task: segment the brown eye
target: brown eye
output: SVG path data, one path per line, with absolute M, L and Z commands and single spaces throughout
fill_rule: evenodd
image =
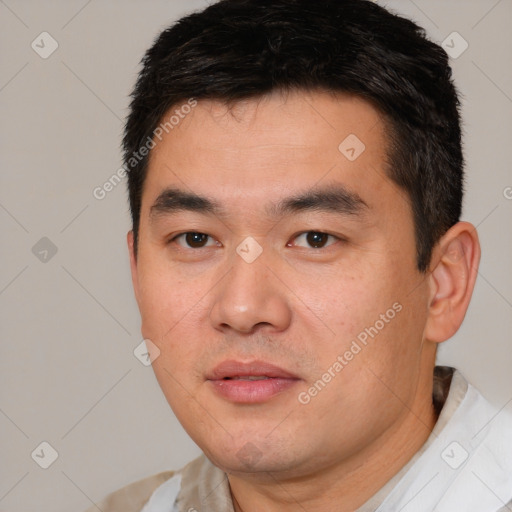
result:
M 315 232 L 313 231 L 306 234 L 306 240 L 309 245 L 314 248 L 320 248 L 324 247 L 327 243 L 329 239 L 329 235 L 325 233 Z
M 215 241 L 208 235 L 203 233 L 193 232 L 188 232 L 182 234 L 175 237 L 172 241 L 185 248 L 199 249 L 210 246 L 215 245 Z
M 288 247 L 299 247 L 307 249 L 321 249 L 326 248 L 336 243 L 345 240 L 341 238 L 324 232 L 316 231 L 307 231 L 296 236 L 292 241 L 287 244 Z
M 208 241 L 208 235 L 200 233 L 187 233 L 185 236 L 185 240 L 187 244 L 188 245 L 193 248 L 200 248 L 205 246 Z

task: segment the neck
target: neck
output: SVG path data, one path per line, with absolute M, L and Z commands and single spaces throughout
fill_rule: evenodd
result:
M 361 452 L 331 467 L 321 468 L 314 474 L 291 478 L 275 473 L 267 473 L 262 479 L 261 475 L 231 474 L 229 478 L 235 512 L 255 512 L 261 510 L 272 512 L 281 512 L 296 511 L 298 506 L 310 512 L 317 512 L 335 509 L 339 512 L 352 512 L 361 506 L 389 481 L 413 456 L 427 440 L 437 420 L 437 416 L 432 403 L 432 375 L 423 385 L 426 392 L 419 393 L 414 404 L 409 409 L 404 405 L 403 415 L 385 432 Z

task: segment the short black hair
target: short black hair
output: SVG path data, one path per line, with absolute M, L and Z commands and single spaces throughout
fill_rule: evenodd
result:
M 459 103 L 446 52 L 438 45 L 428 40 L 423 29 L 410 20 L 399 16 L 368 0 L 222 0 L 199 12 L 186 16 L 161 33 L 142 60 L 143 66 L 134 89 L 123 141 L 125 168 L 128 174 L 128 186 L 136 252 L 142 193 L 148 165 L 148 155 L 140 156 L 139 149 L 153 139 L 155 130 L 172 107 L 191 100 L 212 99 L 230 104 L 240 100 L 260 97 L 274 91 L 315 90 L 353 94 L 371 103 L 387 122 L 388 140 L 386 173 L 410 197 L 416 237 L 417 267 L 422 272 L 427 271 L 435 242 L 460 219 L 463 190 L 463 171 Z

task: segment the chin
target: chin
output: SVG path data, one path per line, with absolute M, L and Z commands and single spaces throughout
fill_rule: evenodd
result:
M 200 447 L 213 464 L 229 474 L 241 475 L 248 474 L 257 474 L 261 473 L 268 477 L 268 473 L 277 472 L 289 472 L 299 464 L 299 461 L 293 459 L 293 451 L 288 447 L 284 445 L 283 441 L 271 440 L 263 436 L 258 440 L 254 437 L 244 436 L 243 439 L 236 440 L 230 439 L 226 446 L 219 443 L 212 444 L 210 449 L 206 446 L 199 444 Z

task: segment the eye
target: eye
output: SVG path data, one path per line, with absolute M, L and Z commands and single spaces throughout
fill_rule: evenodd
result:
M 198 249 L 210 246 L 219 245 L 213 238 L 208 235 L 203 233 L 193 232 L 181 233 L 183 234 L 178 235 L 171 240 L 171 242 L 175 242 L 179 245 L 186 248 Z
M 326 233 L 314 231 L 310 231 L 301 234 L 294 239 L 292 244 L 288 245 L 297 245 L 303 247 L 310 247 L 315 249 L 319 249 L 333 244 L 338 240 L 336 236 L 330 235 Z

